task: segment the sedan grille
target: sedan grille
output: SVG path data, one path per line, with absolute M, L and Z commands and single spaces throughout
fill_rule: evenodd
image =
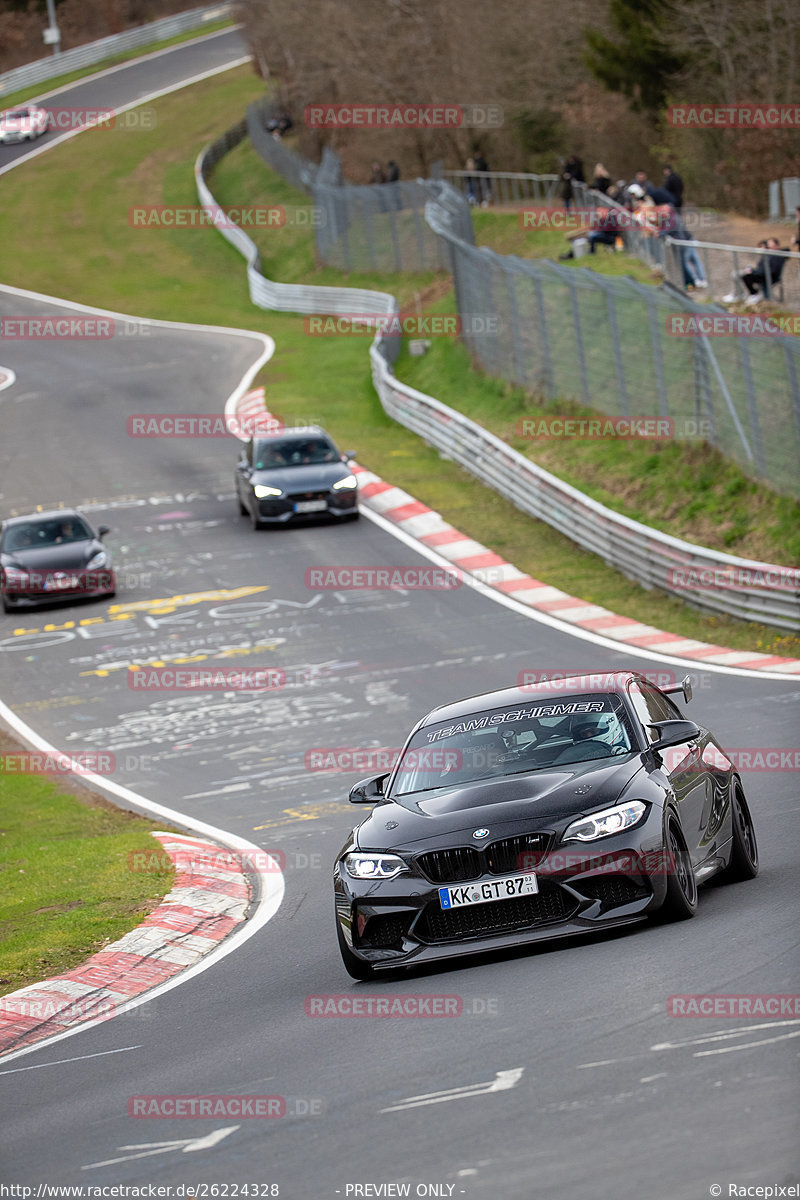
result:
M 546 852 L 550 842 L 550 835 L 544 833 L 531 835 L 526 834 L 500 840 L 492 843 L 484 849 L 475 847 L 461 847 L 429 852 L 417 858 L 417 866 L 433 883 L 451 883 L 476 879 L 485 874 L 504 874 L 535 869 L 537 860 Z
M 543 924 L 566 920 L 578 907 L 578 903 L 557 886 L 546 886 L 536 895 L 467 906 L 448 910 L 441 910 L 437 903 L 429 904 L 414 928 L 413 934 L 422 941 L 431 943 L 480 937 L 533 927 Z
M 318 491 L 312 491 L 293 493 L 288 493 L 288 499 L 293 502 L 308 500 L 320 500 L 327 499 L 329 492 L 326 490 Z

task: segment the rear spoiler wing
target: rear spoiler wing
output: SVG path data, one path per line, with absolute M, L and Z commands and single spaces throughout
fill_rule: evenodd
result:
M 679 684 L 661 689 L 664 694 L 670 694 L 683 693 L 685 703 L 690 702 L 693 694 L 691 678 L 687 675 Z

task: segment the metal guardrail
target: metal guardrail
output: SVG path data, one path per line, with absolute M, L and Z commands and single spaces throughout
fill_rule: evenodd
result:
M 208 186 L 207 177 L 214 165 L 247 136 L 247 121 L 243 120 L 199 154 L 194 167 L 196 188 L 201 205 L 207 210 L 220 233 L 246 260 L 250 296 L 253 303 L 261 309 L 312 314 L 319 313 L 339 315 L 354 314 L 389 314 L 397 309 L 391 294 L 365 289 L 286 284 L 269 280 L 262 274 L 259 253 L 255 244 L 243 230 L 227 221 Z
M 111 56 L 148 45 L 199 28 L 210 22 L 228 17 L 233 7 L 231 3 L 225 3 L 194 9 L 116 34 L 13 69 L 0 75 L 0 104 L 3 96 L 57 77 L 98 63 Z
M 800 629 L 800 570 L 788 573 L 774 566 L 718 553 L 667 535 L 611 511 L 533 463 L 492 434 L 453 409 L 395 379 L 377 344 L 371 346 L 374 385 L 388 414 L 531 516 L 538 518 L 647 588 L 657 587 L 703 609 L 796 631 Z
M 754 267 L 764 254 L 786 260 L 779 280 L 775 283 L 765 278 L 762 298 L 800 309 L 800 252 L 778 250 L 696 241 L 692 245 L 702 258 L 712 294 L 722 300 L 722 294 L 736 295 L 738 300 L 745 300 L 749 293 L 739 279 L 746 267 Z M 681 264 L 681 248 L 685 249 L 687 244 L 667 236 L 663 240 L 666 251 L 665 264 L 666 278 L 676 286 L 681 287 L 683 283 Z
M 425 206 L 429 197 L 426 182 L 421 180 L 359 186 L 343 184 L 338 156 L 326 149 L 319 167 L 293 151 L 267 131 L 267 121 L 278 112 L 269 102 L 261 100 L 249 105 L 247 111 L 248 132 L 253 146 L 264 161 L 296 187 L 312 197 L 320 218 L 315 227 L 316 250 L 321 261 L 342 270 L 401 272 L 406 271 L 435 271 L 447 269 L 444 246 L 425 220 Z M 472 226 L 466 204 L 462 201 L 463 215 L 459 228 L 463 236 L 472 237 Z
M 542 520 L 647 588 L 656 587 L 708 611 L 726 614 L 794 631 L 800 630 L 800 572 L 721 553 L 674 538 L 614 512 L 541 468 L 469 418 L 396 379 L 391 365 L 398 350 L 398 339 L 377 335 L 370 347 L 373 382 L 386 413 L 530 515 Z M 359 289 L 287 285 L 267 280 L 261 275 L 257 249 L 245 232 L 216 227 L 247 259 L 251 298 L 258 307 L 280 311 L 335 313 L 397 313 L 397 303 L 390 294 Z M 201 153 L 194 168 L 200 203 L 218 208 L 206 180 L 211 167 L 246 135 L 244 121 Z M 450 212 L 459 210 L 459 199 L 449 184 L 431 182 L 426 218 L 453 249 L 455 235 L 446 233 Z M 487 253 L 465 244 L 460 252 L 481 256 Z
M 525 173 L 467 170 L 444 170 L 440 174 L 476 205 L 485 201 L 494 204 L 510 204 L 530 202 L 549 202 L 559 198 L 560 177 L 555 174 L 540 175 Z

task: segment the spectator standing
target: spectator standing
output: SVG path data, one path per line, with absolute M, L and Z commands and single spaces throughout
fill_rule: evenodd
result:
M 592 185 L 593 189 L 607 195 L 612 184 L 612 180 L 610 175 L 602 163 L 598 162 L 594 169 L 594 176 Z
M 564 170 L 570 173 L 572 179 L 578 182 L 585 182 L 582 160 L 572 153 L 569 157 L 564 165 Z
M 474 174 L 468 174 L 465 178 L 465 183 L 468 201 L 471 206 L 476 205 L 476 185 L 477 181 Z M 469 157 L 466 161 L 465 165 L 467 172 L 474 172 L 476 168 L 475 158 Z
M 663 169 L 663 186 L 672 196 L 672 206 L 678 213 L 682 209 L 683 203 L 683 195 L 684 185 L 681 176 L 675 172 L 671 164 L 665 163 Z
M 397 163 L 393 160 L 389 160 L 387 165 L 386 180 L 387 183 L 394 183 L 399 181 L 400 175 L 399 169 Z
M 480 197 L 481 207 L 488 207 L 492 198 L 491 187 L 491 183 L 488 177 L 489 167 L 485 158 L 479 153 L 474 159 L 476 171 L 484 177 L 478 180 L 478 193 Z
M 565 209 L 569 210 L 573 197 L 573 182 L 584 182 L 582 161 L 572 154 L 564 163 L 562 167 L 560 193 Z
M 370 184 L 382 184 L 386 182 L 385 174 L 379 161 L 376 160 L 372 162 L 371 171 Z

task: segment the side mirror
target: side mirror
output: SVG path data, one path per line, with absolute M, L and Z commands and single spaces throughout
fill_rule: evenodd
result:
M 98 528 L 98 538 L 101 539 L 107 534 L 111 532 L 111 528 L 105 525 L 100 525 Z
M 674 694 L 679 692 L 683 693 L 685 704 L 691 701 L 693 693 L 691 678 L 687 675 L 680 683 L 671 687 L 661 689 L 664 694 Z
M 356 457 L 356 450 L 345 450 L 342 456 L 342 461 L 347 462 Z
M 659 731 L 660 737 L 648 747 L 651 751 L 655 751 L 672 746 L 676 746 L 685 743 L 699 740 L 702 735 L 700 729 L 694 722 L 674 719 L 650 723 L 652 727 Z
M 349 802 L 355 803 L 375 804 L 384 797 L 383 789 L 388 776 L 388 772 L 380 775 L 363 779 L 353 786 L 349 793 Z

